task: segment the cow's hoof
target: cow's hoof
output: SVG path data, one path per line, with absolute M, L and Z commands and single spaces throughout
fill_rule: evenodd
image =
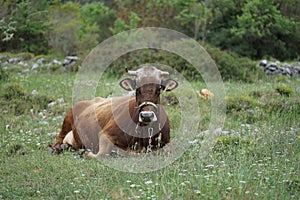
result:
M 92 151 L 88 149 L 79 149 L 78 153 L 79 151 L 79 155 L 84 156 L 90 152 Z
M 48 148 L 48 152 L 52 154 L 54 153 L 55 154 L 60 154 L 62 151 L 62 149 L 54 148 L 56 147 L 49 146 Z

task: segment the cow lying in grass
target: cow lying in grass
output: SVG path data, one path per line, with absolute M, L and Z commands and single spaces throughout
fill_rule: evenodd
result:
M 128 75 L 135 76 L 134 80 L 127 78 L 120 82 L 120 86 L 126 90 L 130 91 L 135 90 L 135 96 L 129 96 L 105 98 L 96 97 L 93 100 L 81 101 L 75 104 L 65 117 L 62 125 L 62 129 L 55 139 L 52 150 L 58 153 L 62 152 L 62 143 L 70 145 L 73 149 L 86 149 L 85 155 L 90 158 L 99 158 L 104 155 L 110 154 L 115 147 L 127 152 L 133 152 L 154 151 L 161 148 L 170 143 L 170 126 L 168 117 L 163 107 L 160 102 L 160 95 L 162 91 L 170 91 L 176 88 L 178 84 L 175 80 L 169 79 L 163 80 L 163 77 L 169 75 L 167 71 L 162 71 L 152 66 L 146 65 L 135 71 L 127 71 Z

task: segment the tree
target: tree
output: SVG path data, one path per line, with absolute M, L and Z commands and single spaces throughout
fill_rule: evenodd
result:
M 2 51 L 27 51 L 35 53 L 46 53 L 48 49 L 47 42 L 45 38 L 45 34 L 48 29 L 48 27 L 45 21 L 45 14 L 46 14 L 44 10 L 47 4 L 47 0 L 37 1 L 22 0 L 20 1 L 9 1 L 5 3 L 2 9 L 5 13 L 0 23 L 1 36 L 0 49 Z
M 238 26 L 232 28 L 232 32 L 234 35 L 248 43 L 248 53 L 251 54 L 246 56 L 251 56 L 255 58 L 260 58 L 266 56 L 273 56 L 283 60 L 286 55 L 286 45 L 287 45 L 285 40 L 281 39 L 283 37 L 288 37 L 294 34 L 293 32 L 297 24 L 293 19 L 289 19 L 281 15 L 279 10 L 276 5 L 274 0 L 248 0 L 242 9 L 242 14 L 237 17 Z M 256 52 L 250 51 L 255 48 Z
M 206 40 L 207 31 L 208 25 L 212 20 L 212 10 L 210 7 L 211 3 L 210 0 L 200 1 L 200 2 L 193 0 L 192 1 L 183 3 L 183 2 L 178 1 L 175 3 L 179 4 L 184 5 L 181 12 L 175 17 L 180 23 L 183 26 L 191 27 L 194 39 L 196 40 L 199 38 L 199 34 L 201 31 L 201 35 L 202 45 L 204 45 Z
M 74 4 L 76 3 L 69 2 L 62 4 L 59 2 L 57 2 L 53 5 L 52 5 L 48 12 L 48 18 L 51 28 L 47 34 L 47 38 L 52 51 L 52 53 L 63 55 L 75 55 L 79 53 L 80 43 L 78 34 L 82 26 L 82 22 L 79 16 L 79 4 Z
M 120 33 L 120 32 L 136 28 L 138 27 L 138 23 L 142 20 L 141 19 L 135 12 L 131 12 L 129 16 L 129 22 L 127 23 L 123 20 L 121 18 L 117 18 L 115 22 L 114 23 L 114 27 L 110 28 L 110 31 L 114 34 Z
M 88 3 L 83 5 L 80 9 L 80 18 L 81 18 L 83 22 L 82 33 L 84 35 L 88 35 L 88 33 L 97 34 L 97 41 L 100 42 L 111 36 L 110 32 L 109 27 L 112 27 L 113 23 L 115 20 L 115 12 L 111 9 L 102 3 L 98 2 L 94 2 L 92 3 Z

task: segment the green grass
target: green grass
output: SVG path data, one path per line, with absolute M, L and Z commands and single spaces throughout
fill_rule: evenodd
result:
M 24 114 L 15 114 L 9 106 L 2 106 L 0 110 L 1 114 L 0 127 L 0 199 L 148 199 L 298 199 L 300 194 L 300 176 L 299 164 L 300 158 L 300 108 L 300 83 L 293 79 L 285 79 L 283 84 L 293 90 L 290 96 L 279 95 L 276 88 L 282 78 L 273 78 L 259 83 L 245 84 L 230 82 L 225 83 L 227 98 L 233 98 L 230 109 L 227 113 L 224 130 L 232 132 L 234 136 L 219 137 L 213 149 L 204 159 L 200 159 L 201 136 L 198 136 L 184 154 L 171 164 L 159 170 L 145 173 L 132 173 L 117 171 L 105 163 L 80 157 L 77 152 L 67 151 L 60 155 L 49 154 L 46 147 L 53 142 L 54 134 L 59 131 L 64 115 L 72 104 L 72 89 L 75 78 L 75 73 L 44 73 L 22 75 L 13 73 L 9 74 L 9 82 L 18 84 L 23 88 L 25 95 L 30 95 L 33 90 L 37 90 L 39 94 L 56 99 L 64 97 L 65 103 L 59 103 L 52 108 L 43 108 L 29 104 L 30 102 L 24 101 Z M 199 106 L 203 114 L 202 118 L 202 124 L 195 136 L 207 128 L 210 118 L 210 102 L 199 99 Z M 104 87 L 97 88 L 97 95 L 106 96 L 113 93 L 119 81 L 106 77 Z M 171 126 L 174 131 L 181 118 L 176 111 L 177 106 L 170 93 L 172 105 L 166 106 L 172 124 Z M 205 84 L 193 82 L 192 86 L 198 90 L 205 88 Z M 4 93 L 5 83 L 1 82 L 0 97 Z M 244 107 L 245 100 L 248 104 Z M 8 105 L 6 101 L 3 105 Z

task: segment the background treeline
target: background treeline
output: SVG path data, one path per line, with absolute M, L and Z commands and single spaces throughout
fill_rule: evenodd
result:
M 292 60 L 299 59 L 300 49 L 300 0 L 172 0 L 143 0 L 139 1 L 129 0 L 104 0 L 100 1 L 82 0 L 73 1 L 27 0 L 0 0 L 0 52 L 30 52 L 35 54 L 76 55 L 83 57 L 95 46 L 110 36 L 125 30 L 141 27 L 152 26 L 169 28 L 184 33 L 198 41 L 206 48 L 219 65 L 220 60 L 230 67 L 238 68 L 235 63 L 228 63 L 228 58 L 232 62 L 240 62 L 237 58 L 250 59 L 273 58 L 281 60 Z M 243 71 L 237 72 L 246 75 Z M 236 75 L 227 75 L 232 78 Z

